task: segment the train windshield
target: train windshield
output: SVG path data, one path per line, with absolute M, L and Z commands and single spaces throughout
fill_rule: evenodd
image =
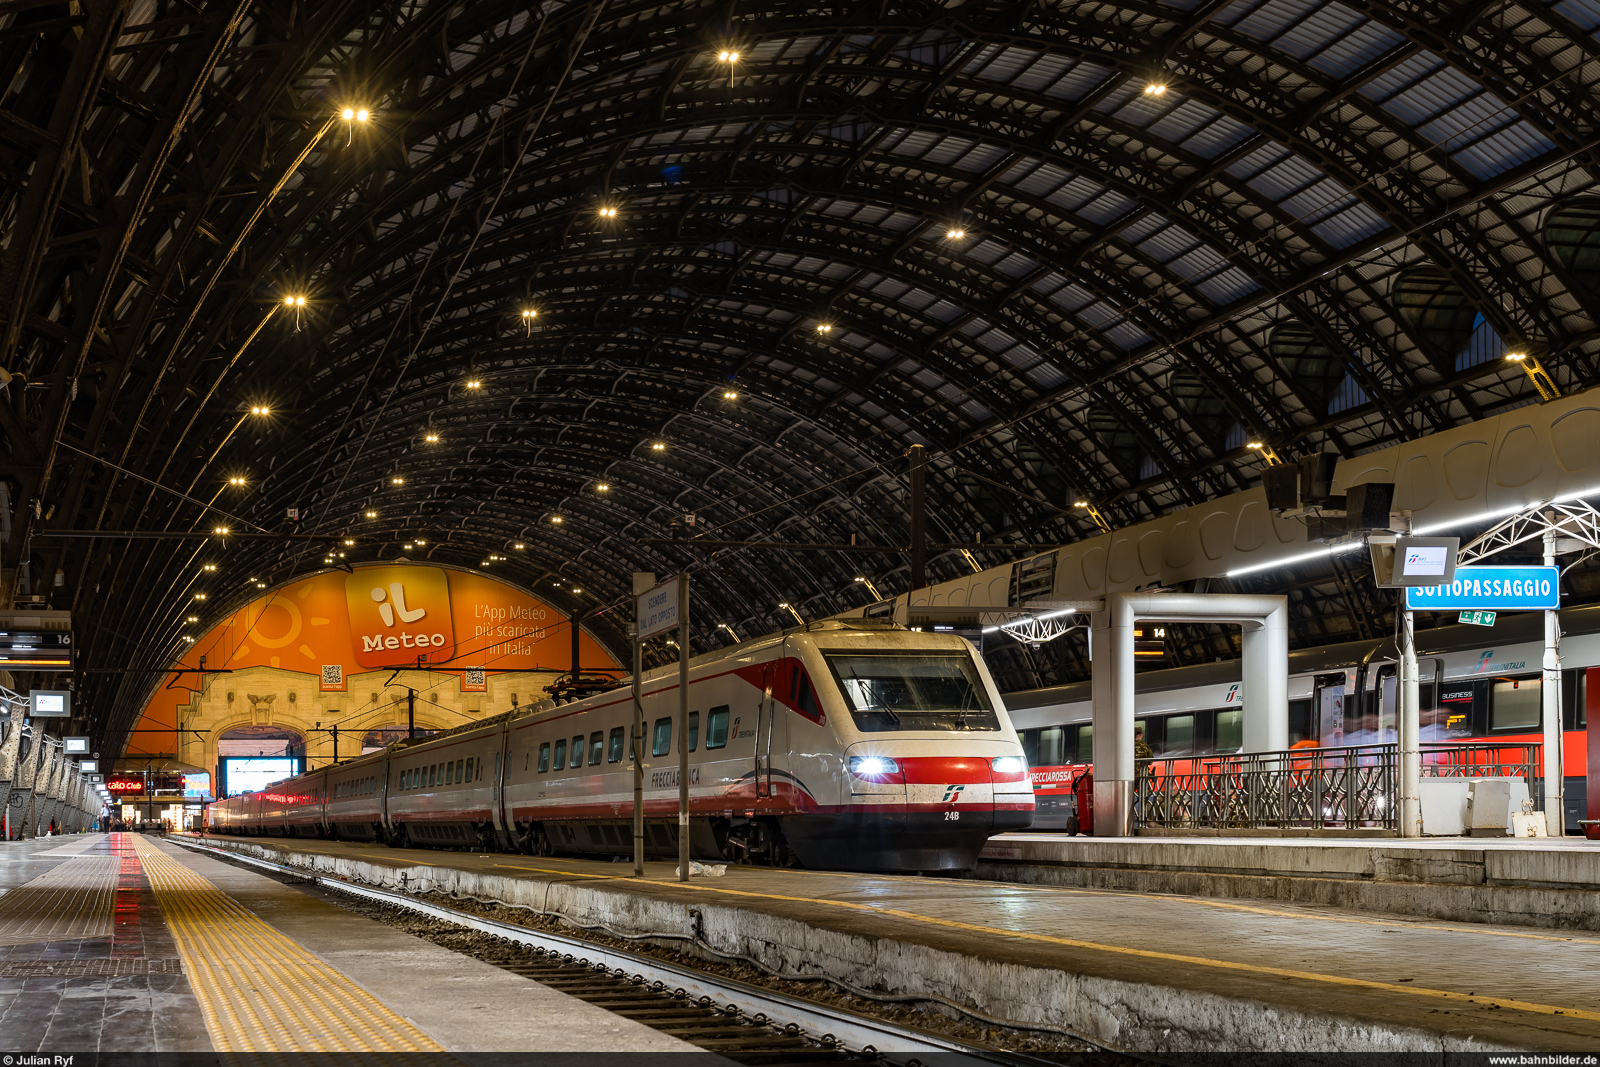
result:
M 970 656 L 945 653 L 920 653 L 868 654 L 840 652 L 824 654 L 858 728 L 867 733 L 905 730 L 998 731 L 1001 726 Z

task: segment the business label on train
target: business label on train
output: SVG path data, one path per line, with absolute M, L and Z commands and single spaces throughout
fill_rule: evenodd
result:
M 1406 606 L 1413 610 L 1551 610 L 1559 608 L 1558 567 L 1524 566 L 1520 567 L 1458 567 L 1451 582 L 1438 586 L 1411 587 L 1406 589 Z

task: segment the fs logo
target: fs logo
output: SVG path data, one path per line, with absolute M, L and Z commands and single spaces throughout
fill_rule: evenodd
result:
M 1237 683 L 1231 685 L 1229 690 L 1225 698 L 1225 703 L 1236 703 L 1240 701 L 1239 693 L 1240 685 Z
M 1491 660 L 1495 651 L 1491 649 L 1483 652 L 1473 673 L 1482 673 L 1487 671 Z
M 965 784 L 961 785 L 947 785 L 941 803 L 952 803 L 958 800 L 960 796 L 965 790 Z
M 391 566 L 359 569 L 346 578 L 347 605 L 354 656 L 358 664 L 367 667 L 389 667 L 416 663 L 420 655 L 433 664 L 447 661 L 455 655 L 454 638 L 447 576 L 442 570 L 427 567 Z

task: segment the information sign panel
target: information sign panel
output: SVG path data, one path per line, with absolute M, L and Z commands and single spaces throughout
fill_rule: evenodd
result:
M 35 718 L 48 717 L 70 717 L 71 691 L 31 690 L 28 714 Z
M 675 579 L 659 585 L 636 597 L 638 639 L 643 640 L 649 637 L 678 627 L 679 579 Z
M 1406 588 L 1406 608 L 1413 610 L 1553 610 L 1559 607 L 1558 568 L 1554 566 L 1510 566 L 1506 567 L 1458 567 L 1451 583 L 1436 586 Z

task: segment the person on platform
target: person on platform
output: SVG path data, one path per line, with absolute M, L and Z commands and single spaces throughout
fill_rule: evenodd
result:
M 1134 740 L 1135 760 L 1141 760 L 1153 758 L 1153 752 L 1150 745 L 1145 741 L 1143 724 L 1136 724 L 1134 731 Z

